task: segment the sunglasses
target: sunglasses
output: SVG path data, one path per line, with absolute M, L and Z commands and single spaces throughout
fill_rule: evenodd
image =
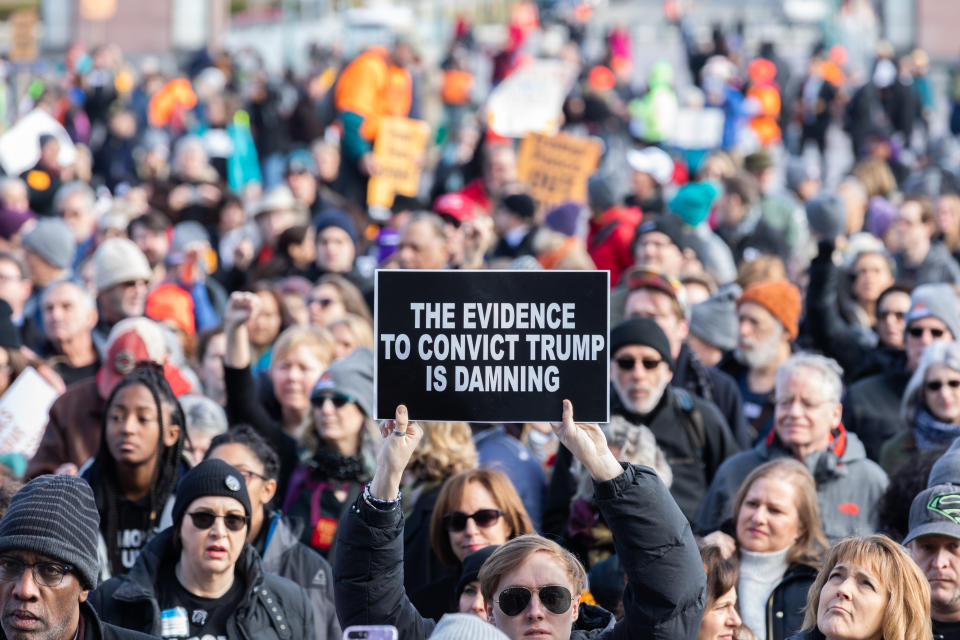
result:
M 631 371 L 636 367 L 637 359 L 630 357 L 615 358 L 616 365 L 623 371 Z M 655 370 L 663 361 L 662 359 L 641 359 L 639 360 L 645 370 Z
M 312 404 L 317 407 L 322 407 L 327 400 L 331 401 L 337 409 L 341 408 L 347 404 L 356 401 L 352 396 L 341 394 L 335 394 L 333 395 L 317 395 L 312 397 L 311 400 Z
M 933 338 L 941 338 L 945 332 L 943 329 L 935 328 L 914 327 L 907 330 L 910 336 L 917 338 L 922 337 L 925 332 L 929 332 Z
M 516 616 L 525 610 L 532 599 L 533 591 L 525 587 L 510 587 L 500 592 L 497 602 L 501 610 L 508 616 Z M 569 610 L 572 602 L 571 592 L 563 586 L 554 585 L 542 587 L 536 590 L 541 603 L 547 610 L 554 614 L 562 614 Z
M 924 384 L 924 388 L 928 391 L 935 392 L 941 390 L 945 385 L 952 389 L 960 388 L 960 380 L 956 379 L 952 379 L 947 381 L 939 381 L 939 380 L 927 382 Z
M 190 517 L 195 528 L 202 530 L 210 529 L 213 525 L 216 519 L 222 518 L 227 529 L 233 532 L 241 531 L 248 525 L 249 517 L 236 514 L 217 515 L 211 512 L 205 511 L 197 511 L 188 514 Z
M 336 301 L 331 298 L 308 298 L 306 301 L 308 306 L 318 304 L 321 308 L 325 308 L 334 303 Z
M 502 514 L 501 510 L 493 509 L 481 509 L 472 514 L 465 514 L 461 512 L 456 512 L 445 514 L 442 519 L 446 530 L 454 532 L 461 532 L 466 528 L 468 520 L 472 519 L 479 528 L 488 528 L 496 524 Z

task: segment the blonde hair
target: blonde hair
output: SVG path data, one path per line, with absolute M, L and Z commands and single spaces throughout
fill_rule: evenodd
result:
M 315 284 L 314 289 L 325 284 L 332 286 L 338 290 L 344 307 L 347 312 L 361 317 L 372 324 L 372 316 L 361 291 L 351 282 L 344 277 L 340 275 L 332 273 L 327 273 L 319 278 Z
M 332 362 L 335 354 L 334 341 L 330 333 L 326 329 L 308 326 L 293 326 L 283 331 L 276 340 L 272 349 L 271 368 L 288 355 L 295 349 L 299 347 L 306 347 L 322 364 L 324 371 Z
M 782 259 L 777 256 L 771 255 L 762 255 L 751 261 L 743 262 L 738 269 L 737 280 L 737 284 L 743 289 L 758 282 L 783 279 L 787 277 L 786 267 Z
M 584 568 L 574 555 L 555 542 L 536 534 L 526 534 L 510 540 L 499 546 L 483 564 L 478 575 L 482 594 L 486 602 L 494 602 L 495 592 L 504 576 L 521 565 L 535 553 L 543 553 L 547 554 L 562 564 L 571 584 L 571 592 L 575 599 L 584 588 L 586 577 Z
M 877 196 L 888 197 L 897 187 L 896 180 L 889 166 L 885 161 L 875 158 L 869 158 L 856 163 L 851 171 L 852 175 L 859 179 L 866 191 L 868 199 Z
M 884 640 L 930 640 L 932 633 L 930 607 L 930 587 L 925 577 L 901 545 L 881 534 L 865 537 L 851 537 L 843 539 L 832 548 L 808 593 L 803 629 L 811 629 L 816 626 L 821 592 L 835 566 L 843 562 L 865 568 L 876 576 L 887 592 L 889 600 L 884 609 L 882 624 L 882 636 Z
M 345 327 L 353 337 L 357 347 L 366 347 L 373 351 L 374 347 L 373 331 L 371 323 L 365 318 L 353 313 L 347 313 L 346 315 L 329 323 L 326 328 L 332 332 L 334 328 L 341 326 Z
M 470 426 L 464 422 L 437 422 L 420 424 L 424 430 L 424 436 L 414 452 L 406 469 L 421 481 L 436 482 L 477 466 L 477 452 L 473 441 Z

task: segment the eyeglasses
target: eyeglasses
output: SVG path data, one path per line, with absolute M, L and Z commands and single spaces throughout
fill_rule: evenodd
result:
M 321 308 L 325 308 L 332 304 L 336 302 L 333 298 L 308 298 L 306 301 L 308 306 L 318 304 Z
M 71 565 L 53 562 L 38 562 L 29 564 L 12 557 L 0 557 L 0 581 L 9 582 L 18 581 L 28 567 L 32 570 L 34 581 L 39 585 L 49 587 L 56 587 L 60 585 L 65 575 L 75 568 Z
M 883 310 L 878 312 L 878 317 L 881 319 L 885 319 L 892 315 L 896 320 L 901 321 L 905 318 L 906 313 L 902 311 L 887 310 Z
M 960 388 L 960 379 L 950 379 L 952 380 L 943 381 L 937 380 L 924 383 L 924 388 L 928 391 L 935 392 L 941 390 L 945 385 L 952 389 L 956 389 Z
M 264 475 L 258 473 L 244 468 L 235 467 L 246 479 L 248 482 L 254 478 L 258 478 L 265 482 L 269 479 Z
M 322 407 L 327 400 L 331 401 L 337 409 L 341 408 L 347 404 L 355 402 L 355 398 L 351 396 L 343 394 L 335 394 L 331 395 L 321 395 L 311 396 L 311 403 L 317 407 Z
M 248 525 L 249 517 L 236 514 L 217 515 L 211 512 L 205 511 L 197 511 L 188 514 L 190 517 L 195 528 L 202 530 L 210 529 L 213 525 L 216 519 L 222 518 L 227 529 L 234 532 L 240 531 Z
M 907 330 L 910 336 L 917 338 L 922 337 L 925 332 L 929 332 L 933 338 L 941 338 L 945 334 L 945 330 L 937 328 L 914 327 Z
M 509 587 L 500 593 L 497 602 L 501 610 L 508 616 L 515 616 L 523 612 L 531 601 L 534 591 L 525 587 Z M 542 587 L 535 590 L 543 606 L 553 614 L 562 614 L 569 610 L 572 602 L 571 592 L 565 587 L 556 585 Z
M 479 528 L 488 528 L 496 524 L 502 514 L 501 510 L 491 509 L 481 509 L 472 514 L 465 514 L 461 512 L 456 512 L 445 514 L 442 519 L 445 527 L 448 531 L 457 532 L 461 532 L 466 528 L 468 520 L 472 519 Z
M 615 358 L 616 365 L 623 371 L 631 371 L 636 367 L 637 359 L 630 357 Z M 648 359 L 644 358 L 639 360 L 645 370 L 654 370 L 664 361 L 661 359 Z

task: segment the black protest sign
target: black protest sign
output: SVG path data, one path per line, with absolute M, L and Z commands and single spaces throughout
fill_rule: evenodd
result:
M 376 356 L 375 414 L 378 419 L 393 418 L 397 404 L 407 405 L 411 418 L 428 421 L 523 422 L 560 421 L 562 399 L 571 399 L 577 421 L 607 422 L 609 397 L 608 311 L 609 271 L 462 271 L 392 270 L 376 272 L 375 310 Z

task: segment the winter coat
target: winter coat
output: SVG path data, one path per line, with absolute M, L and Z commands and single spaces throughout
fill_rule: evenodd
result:
M 866 377 L 849 387 L 843 401 L 843 422 L 848 431 L 857 435 L 864 445 L 867 455 L 871 460 L 879 461 L 883 444 L 905 428 L 900 415 L 901 399 L 911 375 L 903 366 L 878 374 Z
M 676 360 L 674 373 L 671 385 L 685 389 L 693 395 L 715 404 L 740 447 L 748 447 L 750 442 L 749 426 L 743 414 L 743 403 L 736 381 L 728 374 L 713 367 L 706 367 L 685 342 L 681 348 Z
M 59 397 L 55 400 L 49 411 L 49 420 L 37 452 L 27 465 L 26 478 L 32 478 L 42 474 L 51 473 L 62 464 L 72 463 L 79 467 L 97 454 L 99 447 L 106 401 L 100 396 L 95 378 L 89 378 L 73 384 Z
M 766 607 L 766 639 L 771 640 L 784 640 L 801 629 L 803 623 L 808 589 L 815 580 L 818 573 L 818 569 L 802 564 L 794 564 L 789 567 L 781 580 L 776 586 L 768 599 Z
M 84 624 L 84 640 L 149 640 L 155 637 L 106 623 L 101 621 L 93 607 L 87 602 L 81 602 L 79 606 L 80 614 Z M 0 640 L 6 640 L 6 635 L 0 628 Z
M 313 611 L 305 593 L 299 586 L 284 578 L 264 572 L 260 558 L 251 546 L 245 545 L 236 564 L 236 579 L 245 584 L 245 595 L 239 606 L 230 616 L 227 622 L 227 639 L 232 640 L 293 640 L 312 637 L 314 630 Z M 89 600 L 102 619 L 129 629 L 133 629 L 157 636 L 161 635 L 161 605 L 158 601 L 157 579 L 161 572 L 161 565 L 174 566 L 177 560 L 172 541 L 173 529 L 169 528 L 156 535 L 141 552 L 135 565 L 126 575 L 110 579 L 90 594 Z
M 595 606 L 583 605 L 571 635 L 571 640 L 639 640 L 648 639 L 693 640 L 697 635 L 703 608 L 705 577 L 695 542 L 688 524 L 661 481 L 650 468 L 626 465 L 624 474 L 595 486 L 595 499 L 614 536 L 616 549 L 629 581 L 624 596 L 625 618 L 614 625 L 612 614 Z M 334 566 L 337 608 L 342 626 L 366 624 L 393 624 L 403 640 L 424 640 L 432 631 L 436 623 L 419 615 L 403 592 L 402 541 L 403 520 L 401 510 L 377 511 L 359 498 L 342 521 Z
M 945 282 L 951 284 L 960 284 L 960 267 L 954 259 L 947 248 L 941 243 L 932 241 L 928 254 L 919 265 L 907 266 L 904 261 L 903 255 L 898 253 L 895 257 L 898 274 L 898 281 L 911 286 L 916 286 L 921 284 Z
M 617 206 L 607 210 L 598 218 L 589 220 L 589 232 L 587 238 L 587 249 L 598 270 L 610 270 L 610 287 L 615 286 L 619 281 L 622 273 L 634 264 L 633 244 L 637 225 L 641 222 L 643 214 L 636 207 L 625 207 Z
M 306 594 L 312 607 L 315 630 L 314 640 L 337 640 L 342 636 L 334 605 L 333 580 L 332 569 L 326 560 L 307 546 L 302 544 L 281 514 L 274 512 L 271 516 L 263 550 L 261 552 L 263 571 L 289 580 L 300 586 Z
M 831 544 L 844 537 L 852 535 L 870 535 L 876 531 L 876 503 L 888 484 L 887 476 L 877 464 L 867 459 L 865 450 L 857 435 L 848 432 L 841 423 L 833 430 L 831 443 L 827 449 L 807 455 L 805 463 L 816 481 L 819 508 L 824 530 Z M 732 516 L 733 500 L 743 481 L 751 471 L 763 463 L 790 455 L 773 430 L 767 439 L 753 448 L 733 456 L 720 466 L 705 498 L 695 521 L 698 532 L 707 533 L 717 530 Z

